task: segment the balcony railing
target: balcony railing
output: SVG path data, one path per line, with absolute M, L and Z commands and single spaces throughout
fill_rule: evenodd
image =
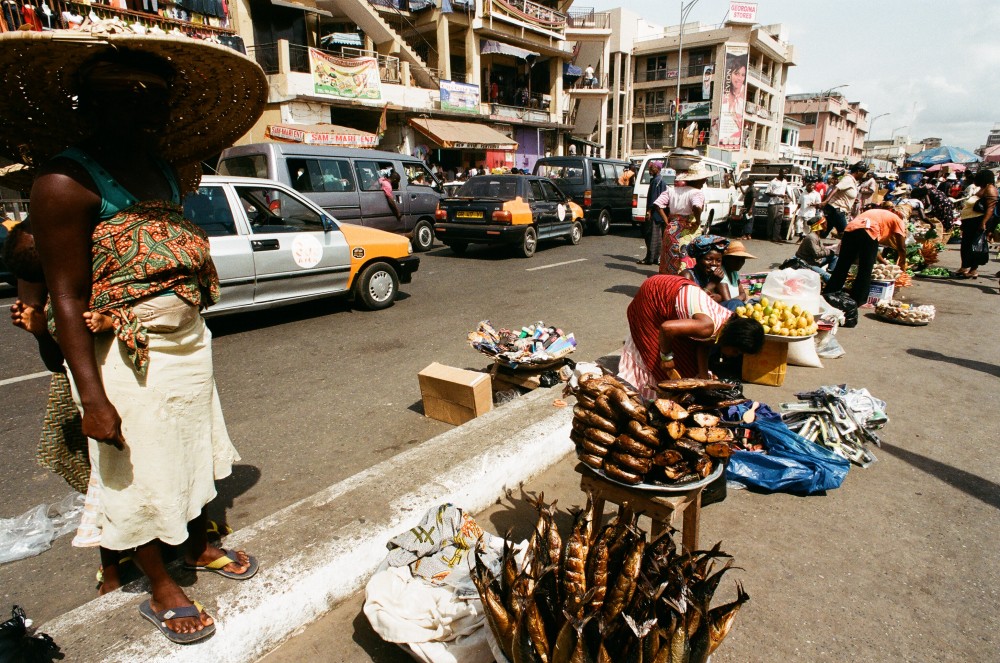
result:
M 608 73 L 603 74 L 597 73 L 593 79 L 588 79 L 582 76 L 572 85 L 571 89 L 580 90 L 586 89 L 603 90 L 608 90 Z
M 644 82 L 663 81 L 667 80 L 676 81 L 677 75 L 677 69 L 657 69 L 655 70 L 641 70 L 637 71 L 637 75 L 636 82 Z M 684 77 L 700 77 L 704 74 L 704 70 L 711 65 L 701 64 L 693 64 L 680 68 Z
M 664 115 L 674 118 L 673 117 L 675 113 L 668 103 L 654 103 L 650 104 L 646 104 L 640 107 L 646 117 Z
M 748 77 L 757 81 L 765 85 L 772 86 L 772 81 L 770 75 L 766 74 L 761 70 L 752 66 L 748 68 Z
M 515 106 L 496 103 L 491 103 L 489 106 L 491 115 L 499 117 L 513 118 L 533 122 L 551 122 L 552 120 L 548 110 L 535 109 L 519 106 Z
M 336 57 L 350 58 L 371 57 L 377 58 L 380 80 L 386 83 L 403 84 L 399 59 L 393 56 L 385 56 L 373 51 L 368 51 L 351 47 L 343 47 L 337 51 L 318 49 Z M 265 74 L 276 74 L 281 73 L 279 63 L 279 45 L 274 43 L 248 47 L 248 55 L 256 61 L 263 69 Z M 309 52 L 309 47 L 301 45 L 291 44 L 289 48 L 289 68 L 291 72 L 304 73 L 310 73 Z
M 568 18 L 566 14 L 553 10 L 546 6 L 530 0 L 494 0 L 486 6 L 491 14 L 497 7 L 510 16 L 545 29 L 561 32 L 566 28 Z
M 592 8 L 579 8 L 568 13 L 568 26 L 572 28 L 585 29 L 609 29 L 611 25 L 609 12 L 597 12 Z

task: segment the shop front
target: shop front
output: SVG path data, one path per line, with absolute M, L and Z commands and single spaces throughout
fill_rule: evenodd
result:
M 508 134 L 490 126 L 468 122 L 437 119 L 412 118 L 408 120 L 410 126 L 425 137 L 430 143 L 427 159 L 446 170 L 476 168 L 480 170 L 487 169 L 516 167 L 515 154 L 519 143 Z

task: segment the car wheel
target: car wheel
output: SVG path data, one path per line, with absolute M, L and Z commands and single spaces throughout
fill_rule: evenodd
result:
M 392 266 L 383 262 L 375 262 L 364 268 L 358 278 L 355 288 L 356 301 L 360 302 L 363 307 L 369 310 L 378 310 L 388 308 L 393 304 L 398 292 L 398 275 Z
M 452 250 L 455 255 L 461 255 L 465 254 L 468 247 L 468 244 L 464 242 L 454 242 L 446 244 Z
M 596 234 L 601 235 L 607 235 L 610 229 L 611 217 L 610 212 L 606 209 L 602 209 L 598 218 L 593 224 L 593 228 Z
M 520 247 L 518 252 L 521 257 L 525 258 L 529 258 L 534 255 L 537 245 L 537 232 L 534 227 L 528 227 L 525 230 Z
M 422 220 L 418 222 L 413 231 L 413 248 L 415 252 L 426 252 L 432 248 L 434 240 L 434 233 L 432 225 L 427 220 Z
M 583 226 L 579 221 L 575 221 L 572 226 L 570 232 L 569 236 L 569 240 L 572 245 L 578 245 L 582 239 L 583 233 Z

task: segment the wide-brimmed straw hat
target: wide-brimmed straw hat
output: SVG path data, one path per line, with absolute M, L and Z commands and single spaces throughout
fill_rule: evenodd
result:
M 25 192 L 30 190 L 32 186 L 34 178 L 34 170 L 23 164 L 11 164 L 0 168 L 0 186 L 17 191 Z
M 679 172 L 676 176 L 676 180 L 681 181 L 688 182 L 708 179 L 712 174 L 700 163 L 695 163 L 689 167 L 686 171 Z
M 731 240 L 724 252 L 724 256 L 741 257 L 752 259 L 757 257 L 748 252 L 744 244 L 738 240 Z
M 79 86 L 78 73 L 94 56 L 111 49 L 126 49 L 160 57 L 174 69 L 168 100 L 170 114 L 160 140 L 160 156 L 173 165 L 190 164 L 213 156 L 245 134 L 262 114 L 267 99 L 268 83 L 260 65 L 230 48 L 182 36 L 122 34 L 94 34 L 81 31 L 58 30 L 43 32 L 12 32 L 0 34 L 0 121 L 0 153 L 11 160 L 37 166 L 69 146 L 89 137 L 91 131 L 77 107 Z

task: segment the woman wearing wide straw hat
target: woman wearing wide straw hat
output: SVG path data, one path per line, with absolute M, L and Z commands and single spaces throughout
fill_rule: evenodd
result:
M 227 476 L 238 457 L 226 431 L 213 377 L 210 336 L 199 311 L 218 300 L 218 281 L 205 234 L 181 216 L 179 171 L 213 155 L 247 131 L 261 113 L 266 99 L 266 80 L 259 66 L 232 50 L 184 38 L 123 35 L 95 36 L 58 32 L 0 35 L 0 77 L 5 89 L 19 91 L 0 99 L 0 115 L 5 127 L 0 143 L 3 156 L 24 161 L 39 169 L 31 194 L 32 225 L 51 302 L 50 321 L 71 373 L 83 415 L 82 426 L 88 438 L 92 473 L 88 502 L 96 507 L 96 539 L 104 550 L 129 551 L 150 580 L 152 595 L 139 611 L 173 641 L 188 644 L 214 633 L 213 619 L 189 600 L 164 567 L 160 545 L 183 545 L 188 566 L 246 580 L 257 570 L 257 561 L 244 552 L 224 551 L 207 543 L 204 506 L 216 496 L 214 480 Z M 85 312 L 93 310 L 113 317 L 114 332 L 93 336 L 85 324 Z
M 701 163 L 695 163 L 686 171 L 678 173 L 676 177 L 677 184 L 663 194 L 669 198 L 669 214 L 664 232 L 659 264 L 659 273 L 677 275 L 685 268 L 685 249 L 692 239 L 700 233 L 701 216 L 705 203 L 705 198 L 702 188 L 710 174 Z

